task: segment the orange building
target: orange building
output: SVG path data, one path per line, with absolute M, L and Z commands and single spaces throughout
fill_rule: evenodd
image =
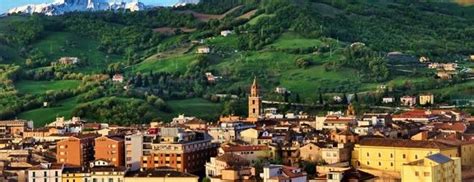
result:
M 47 137 L 54 134 L 59 134 L 60 132 L 61 131 L 57 128 L 52 127 L 50 128 L 40 128 L 36 129 L 26 130 L 23 132 L 23 138 L 40 138 Z
M 81 166 L 94 159 L 94 139 L 99 136 L 96 134 L 87 134 L 85 135 L 80 135 L 72 136 L 66 139 L 60 141 L 56 143 L 57 150 L 57 154 L 56 158 L 58 163 L 63 163 L 77 166 Z
M 106 160 L 110 162 L 115 166 L 117 166 L 115 167 L 124 166 L 124 139 L 120 137 L 103 136 L 95 139 L 95 159 Z

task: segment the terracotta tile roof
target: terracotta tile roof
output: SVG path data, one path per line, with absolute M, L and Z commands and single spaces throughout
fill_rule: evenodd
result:
M 188 178 L 198 178 L 200 177 L 191 174 L 177 171 L 171 168 L 168 168 L 161 167 L 153 169 L 149 169 L 142 171 L 137 171 L 133 172 L 131 171 L 126 173 L 125 177 L 146 177 L 148 178 L 153 177 L 157 178 L 162 177 L 170 177 L 175 178 L 179 177 Z
M 463 133 L 467 130 L 467 128 L 466 124 L 459 122 L 455 123 L 439 123 L 434 125 L 435 129 L 446 130 L 451 130 Z
M 53 169 L 53 170 L 56 169 L 63 169 L 64 165 L 59 163 L 53 163 L 46 165 L 47 164 L 42 164 L 36 165 L 28 169 L 29 170 L 38 170 Z
M 221 148 L 225 151 L 223 152 L 231 152 L 248 151 L 256 151 L 265 150 L 269 150 L 269 147 L 265 145 L 238 145 L 234 146 L 226 146 Z
M 243 166 L 247 166 L 249 165 L 249 161 L 242 157 L 241 156 L 227 153 L 216 157 L 216 160 L 220 161 L 225 162 L 230 166 L 237 166 L 235 165 Z
M 453 147 L 443 143 L 434 141 L 417 141 L 411 140 L 397 139 L 377 138 L 363 138 L 359 143 L 360 145 L 365 146 L 371 146 L 392 147 L 397 147 L 418 148 L 427 148 L 444 149 Z
M 124 172 L 126 171 L 126 167 L 122 166 L 117 167 L 113 166 L 97 166 L 90 169 L 93 172 Z
M 285 175 L 287 177 L 291 179 L 292 178 L 296 178 L 304 176 L 306 176 L 306 173 L 303 172 L 303 170 L 295 167 L 286 166 L 282 166 L 282 171 Z M 294 172 L 295 170 L 299 170 L 299 172 Z
M 342 118 L 338 117 L 330 116 L 326 118 L 325 121 L 325 122 L 332 123 L 348 123 L 353 122 L 356 120 L 352 118 Z

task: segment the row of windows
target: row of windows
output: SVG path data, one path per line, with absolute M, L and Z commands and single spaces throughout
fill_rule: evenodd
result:
M 59 179 L 57 178 L 55 178 L 54 182 L 59 182 Z M 46 179 L 45 177 L 44 182 L 50 182 L 52 181 L 48 181 L 47 177 Z M 32 182 L 36 182 L 36 179 L 32 179 Z
M 44 171 L 43 174 L 44 177 L 48 176 L 48 175 L 47 171 Z M 56 172 L 54 173 L 57 178 L 59 176 L 59 172 L 58 171 L 54 171 Z M 32 177 L 36 177 L 36 172 L 32 172 Z
M 382 162 L 378 162 L 378 166 L 382 166 Z M 365 163 L 370 166 L 370 162 L 368 161 Z M 393 167 L 393 162 L 390 162 L 390 166 Z M 358 163 L 358 166 L 360 166 L 360 162 L 356 162 Z
M 430 172 L 423 172 L 423 176 L 427 177 L 430 176 Z M 415 171 L 415 176 L 419 176 L 420 175 L 418 171 Z
M 402 154 L 402 158 L 405 159 L 406 159 L 406 154 Z M 378 157 L 382 157 L 381 153 L 378 153 Z M 393 158 L 393 154 L 391 152 L 390 157 L 391 158 Z M 370 157 L 370 155 L 367 151 L 367 157 Z M 418 159 L 418 155 L 415 155 L 415 159 Z

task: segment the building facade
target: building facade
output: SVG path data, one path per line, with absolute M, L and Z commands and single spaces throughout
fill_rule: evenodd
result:
M 100 159 L 109 161 L 117 167 L 120 166 L 124 166 L 124 139 L 120 137 L 112 137 L 102 136 L 95 139 L 95 160 Z
M 31 168 L 27 170 L 27 176 L 28 182 L 61 182 L 62 178 L 62 171 L 64 167 L 64 164 L 54 163 L 42 163 L 38 165 Z
M 66 139 L 57 142 L 56 147 L 57 152 L 56 153 L 57 162 L 72 165 L 78 166 L 82 166 L 86 164 L 94 159 L 94 142 L 97 135 L 93 134 L 88 134 L 86 135 L 82 135 L 72 136 Z
M 431 141 L 416 141 L 399 139 L 373 138 L 368 138 L 360 141 L 359 144 L 356 144 L 352 153 L 352 165 L 359 168 L 395 172 L 401 172 L 403 164 L 406 163 L 421 159 L 427 156 L 438 153 L 451 157 L 458 157 L 458 149 L 454 146 L 446 145 L 439 142 Z
M 401 174 L 401 178 L 402 182 L 420 181 L 429 182 L 441 182 L 445 181 L 460 182 L 462 181 L 461 169 L 461 165 L 460 158 L 456 157 L 448 157 L 439 153 L 427 156 L 422 159 L 407 163 L 402 166 Z
M 142 134 L 138 133 L 137 134 L 129 135 L 125 136 L 125 142 L 124 140 L 125 146 L 125 163 L 127 168 L 132 171 L 136 171 L 140 169 L 141 159 L 143 155 L 143 141 L 144 137 Z

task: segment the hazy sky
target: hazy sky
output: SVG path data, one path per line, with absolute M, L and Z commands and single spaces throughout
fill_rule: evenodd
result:
M 7 11 L 12 8 L 28 4 L 32 4 L 49 3 L 54 2 L 54 0 L 0 0 L 0 13 L 3 13 Z M 140 2 L 142 2 L 148 5 L 171 5 L 175 4 L 178 0 L 140 0 Z M 119 1 L 121 0 L 116 0 Z M 110 0 L 112 1 L 114 0 Z

